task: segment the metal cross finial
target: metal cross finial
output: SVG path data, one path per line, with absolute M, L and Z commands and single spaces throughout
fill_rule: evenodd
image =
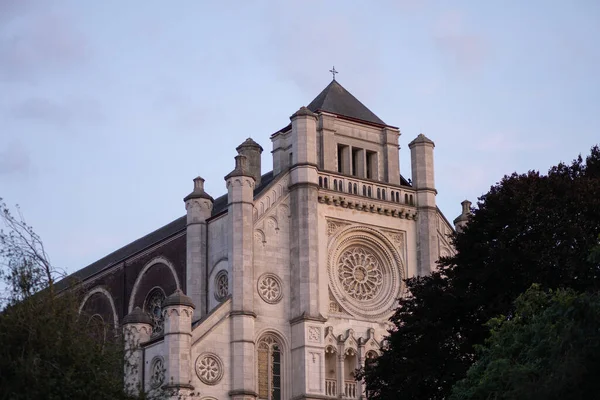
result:
M 335 74 L 339 73 L 338 72 L 337 70 L 336 72 L 334 65 L 332 70 L 329 70 L 329 72 L 331 72 L 333 76 L 333 80 L 335 80 Z

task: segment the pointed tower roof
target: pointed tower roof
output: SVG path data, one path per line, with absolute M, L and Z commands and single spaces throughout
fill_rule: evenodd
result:
M 307 107 L 311 112 L 323 111 L 377 124 L 387 125 L 371 111 L 335 80 L 332 81 Z

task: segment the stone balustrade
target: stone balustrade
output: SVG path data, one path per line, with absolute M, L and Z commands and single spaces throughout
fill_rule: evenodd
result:
M 329 397 L 337 397 L 337 383 L 335 379 L 325 379 L 325 395 Z
M 360 196 L 396 203 L 414 206 L 415 198 L 415 191 L 411 189 L 401 188 L 397 186 L 389 185 L 383 183 L 361 180 L 351 177 L 328 173 L 319 173 L 319 187 L 325 189 Z
M 344 384 L 344 394 L 346 398 L 350 398 L 352 399 L 357 398 L 357 382 L 355 381 L 345 381 Z

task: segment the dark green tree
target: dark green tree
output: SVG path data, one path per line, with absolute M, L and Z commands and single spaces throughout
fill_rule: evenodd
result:
M 402 299 L 392 320 L 394 324 L 380 358 L 358 375 L 366 381 L 370 399 L 446 399 L 454 384 L 465 377 L 466 372 L 476 359 L 475 346 L 483 344 L 489 333 L 484 323 L 498 315 L 512 315 L 514 300 L 536 281 L 549 289 L 565 287 L 580 291 L 597 290 L 600 285 L 600 263 L 588 256 L 600 233 L 600 149 L 595 145 L 585 160 L 580 156 L 570 164 L 561 163 L 550 169 L 546 176 L 532 170 L 526 174 L 506 176 L 481 197 L 465 230 L 451 237 L 457 253 L 441 260 L 437 271 L 428 276 L 413 278 L 407 281 L 408 295 Z
M 123 344 L 113 327 L 80 312 L 81 294 L 76 285 L 68 290 L 58 291 L 55 282 L 65 275 L 54 269 L 48 259 L 41 239 L 25 221 L 20 213 L 15 218 L 0 198 L 0 275 L 5 279 L 5 292 L 0 309 L 0 399 L 18 400 L 23 399 L 123 399 L 130 398 L 125 394 L 123 380 L 124 359 Z
M 491 319 L 487 325 L 490 329 L 490 336 L 483 346 L 477 347 L 479 358 L 467 372 L 467 377 L 455 385 L 450 400 L 551 400 L 555 399 L 570 400 L 597 398 L 600 391 L 600 382 L 597 378 L 600 368 L 600 297 L 596 294 L 585 293 L 581 294 L 571 289 L 545 292 L 535 285 L 515 300 L 515 314 L 510 318 L 503 316 Z

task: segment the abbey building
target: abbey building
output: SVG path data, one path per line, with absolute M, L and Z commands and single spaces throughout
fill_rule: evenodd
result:
M 185 215 L 75 273 L 88 290 L 80 309 L 120 329 L 139 346 L 131 347 L 132 361 L 125 374 L 131 390 L 141 387 L 147 391 L 166 390 L 184 398 L 254 400 L 365 398 L 364 388 L 354 378 L 354 370 L 377 358 L 391 316 L 404 289 L 403 278 L 430 273 L 439 257 L 453 252 L 447 236 L 453 229 L 436 205 L 434 174 L 434 143 L 421 133 L 409 144 L 412 174 L 410 181 L 400 174 L 399 155 L 399 129 L 382 121 L 334 80 L 306 107 L 301 107 L 290 118 L 290 123 L 271 136 L 273 171 L 261 170 L 261 146 L 249 138 L 240 145 L 231 172 L 224 171 L 224 195 L 206 194 L 202 177 L 194 178 L 191 194 L 180 194 Z

